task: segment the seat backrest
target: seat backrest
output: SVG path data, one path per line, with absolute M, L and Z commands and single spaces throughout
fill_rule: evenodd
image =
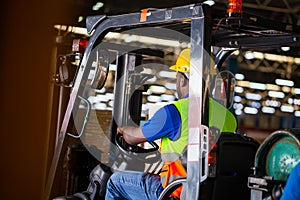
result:
M 211 177 L 202 184 L 200 199 L 218 200 L 222 200 L 227 199 L 233 200 L 250 199 L 250 190 L 247 185 L 248 176 L 251 174 L 251 168 L 254 166 L 255 154 L 259 146 L 259 143 L 253 139 L 249 137 L 238 134 L 230 133 L 222 133 L 217 143 L 216 156 L 216 172 L 215 177 Z
M 255 140 L 249 137 L 240 134 L 226 133 L 222 133 L 220 137 L 218 142 L 217 157 L 217 175 L 228 176 L 247 176 L 251 173 L 251 169 L 254 165 L 255 157 L 256 152 L 260 144 Z

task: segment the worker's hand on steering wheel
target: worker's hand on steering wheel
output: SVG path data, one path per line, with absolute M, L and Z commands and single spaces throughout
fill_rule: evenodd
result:
M 133 137 L 131 134 L 130 136 L 128 132 L 131 128 L 129 127 L 121 127 L 117 128 L 117 133 L 115 138 L 115 142 L 118 147 L 121 151 L 127 155 L 132 156 L 138 157 L 142 157 L 144 159 L 143 157 L 148 157 L 151 153 L 152 155 L 157 154 L 159 154 L 159 152 L 157 151 L 159 147 L 158 146 L 155 142 L 147 141 L 148 140 L 143 140 L 143 142 L 148 142 L 152 147 L 153 148 L 146 149 L 141 147 L 137 145 L 129 144 L 127 138 L 128 137 Z M 161 158 L 160 157 L 160 155 L 153 156 L 158 158 L 155 159 Z M 145 155 L 143 156 L 141 154 L 141 153 Z M 149 161 L 152 159 L 148 159 Z
M 128 139 L 129 135 L 124 131 L 125 127 L 118 127 L 117 130 L 117 135 L 116 137 L 120 138 L 119 142 L 120 140 L 122 144 L 121 146 L 125 148 L 124 149 L 128 151 L 135 152 L 136 150 L 136 144 L 131 144 Z
M 117 129 L 117 133 L 123 135 L 124 131 L 119 127 Z

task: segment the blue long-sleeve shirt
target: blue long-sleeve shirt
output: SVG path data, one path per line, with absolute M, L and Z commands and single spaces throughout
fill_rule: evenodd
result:
M 292 170 L 290 174 L 285 187 L 284 190 L 282 197 L 281 196 L 280 200 L 300 200 L 300 161 Z
M 160 138 L 165 137 L 167 137 L 172 140 L 176 140 L 180 135 L 181 119 L 179 112 L 176 107 L 172 104 L 168 104 L 158 110 L 149 121 L 145 123 L 142 127 L 142 131 L 144 135 L 145 138 L 149 141 L 153 141 Z

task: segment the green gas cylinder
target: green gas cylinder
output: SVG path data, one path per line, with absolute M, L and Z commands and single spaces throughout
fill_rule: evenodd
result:
M 300 129 L 287 129 L 285 130 L 279 130 L 274 132 L 267 137 L 257 150 L 255 158 L 256 175 L 261 176 L 267 176 L 272 177 L 273 180 L 283 181 L 287 180 L 288 176 L 293 168 L 300 160 Z

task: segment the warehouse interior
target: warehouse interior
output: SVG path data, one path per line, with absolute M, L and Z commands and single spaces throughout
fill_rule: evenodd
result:
M 86 17 L 96 15 L 116 15 L 133 12 L 137 12 L 145 8 L 165 8 L 202 2 L 200 1 L 169 1 L 165 2 L 157 1 L 125 1 L 121 0 L 113 1 L 103 1 L 99 2 L 95 0 L 88 1 L 84 0 L 45 1 L 29 0 L 30 1 L 9 2 L 3 3 L 1 15 L 2 19 L 1 56 L 1 63 L 0 81 L 2 86 L 1 107 L 1 124 L 3 138 L 1 144 L 1 172 L 2 182 L 0 191 L 2 199 L 44 199 L 44 191 L 52 157 L 57 139 L 57 111 L 60 88 L 55 83 L 53 77 L 57 72 L 57 61 L 55 49 L 57 34 L 68 33 L 63 31 L 59 32 L 54 26 L 59 25 L 84 28 Z M 249 82 L 261 83 L 265 73 L 272 72 L 274 82 L 276 78 L 293 80 L 293 88 L 300 88 L 299 78 L 300 74 L 299 63 L 292 63 L 288 62 L 282 63 L 271 60 L 262 62 L 257 60 L 245 59 L 245 55 L 239 55 L 235 58 L 240 61 L 243 74 Z M 243 0 L 243 11 L 286 23 L 300 24 L 300 0 L 258 0 L 254 1 Z M 288 112 L 283 112 L 287 117 L 283 119 L 271 119 L 270 114 L 261 122 L 253 115 L 249 114 L 243 121 L 245 129 L 264 134 L 268 134 L 276 129 L 299 125 L 299 116 L 292 115 Z M 281 56 L 300 57 L 300 48 L 285 50 L 280 49 L 269 51 L 268 53 Z M 299 94 L 286 99 L 296 106 L 293 111 L 300 111 Z M 259 129 L 254 128 L 260 123 L 265 124 L 265 120 L 275 127 L 266 126 Z M 263 72 L 259 78 L 252 71 L 259 71 Z M 214 0 L 217 2 L 226 4 L 227 0 Z M 69 99 L 65 96 L 63 100 L 65 105 Z M 252 52 L 259 57 L 260 53 Z M 240 86 L 244 84 L 241 79 Z

